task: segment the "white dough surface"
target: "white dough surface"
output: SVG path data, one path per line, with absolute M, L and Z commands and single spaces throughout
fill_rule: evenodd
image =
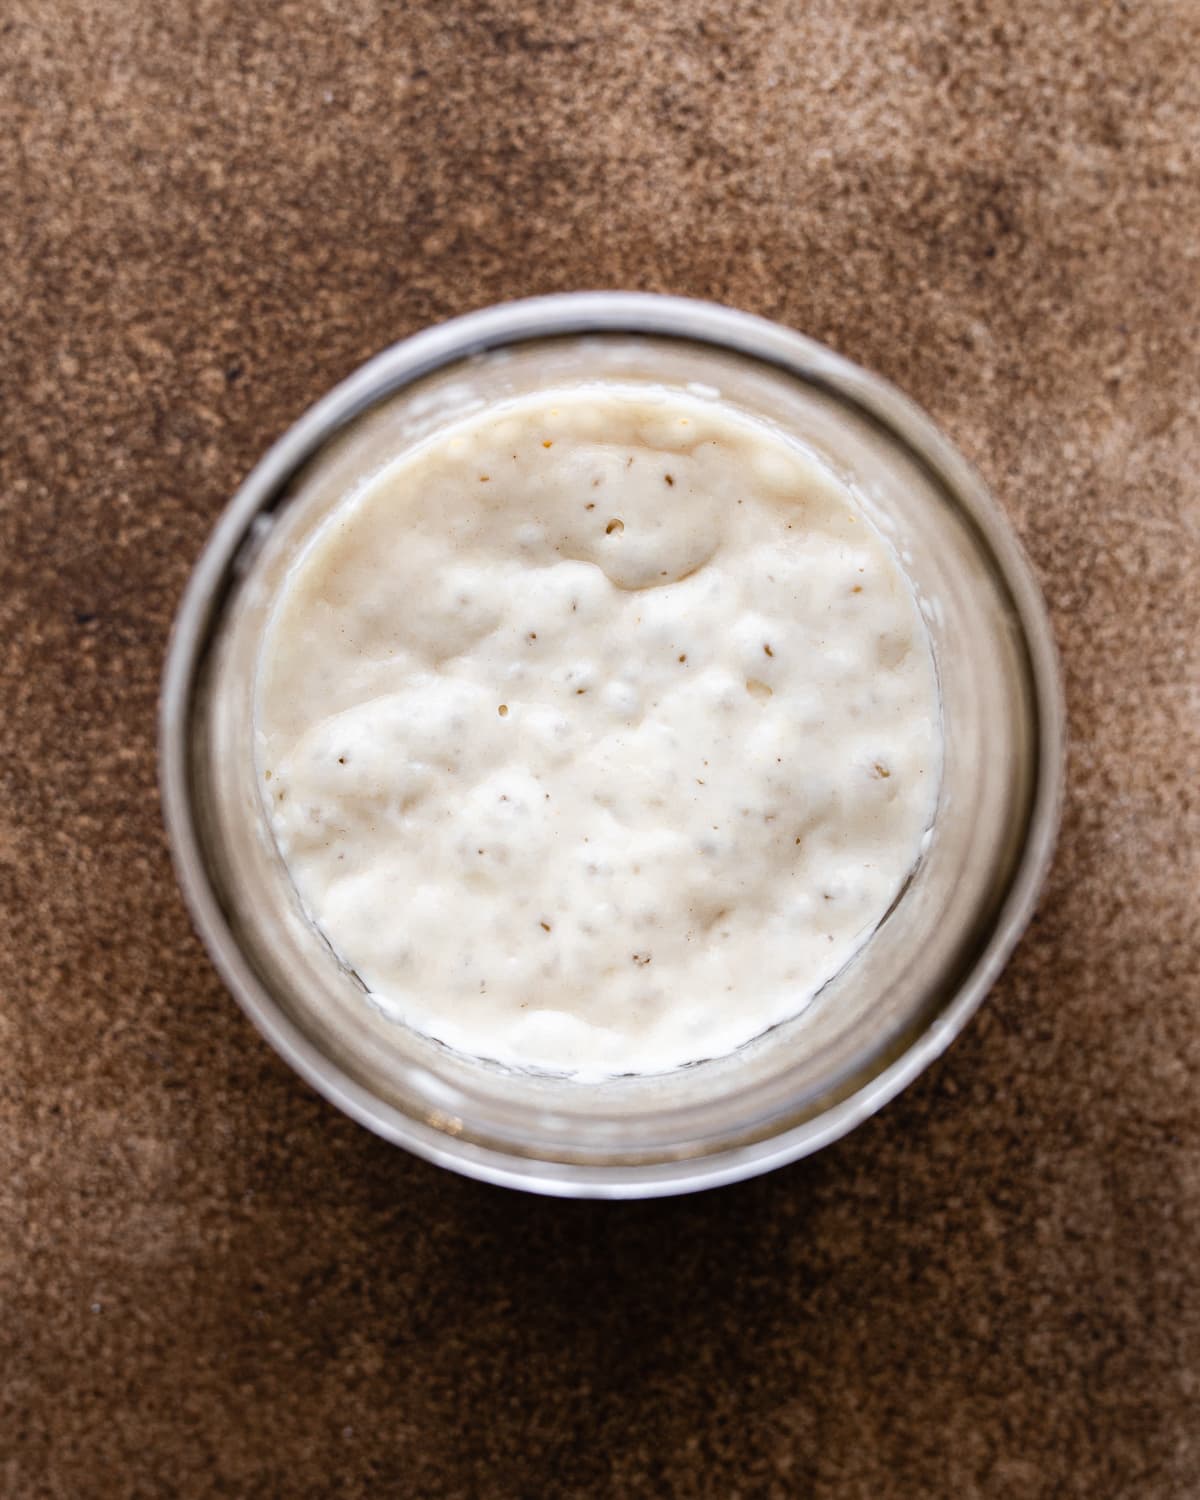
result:
M 262 646 L 256 691 L 259 773 L 274 835 L 308 913 L 385 1012 L 469 1055 L 589 1077 L 661 1071 L 730 1051 L 800 1010 L 870 937 L 914 866 L 936 802 L 942 738 L 931 646 L 914 595 L 894 556 L 844 484 L 799 445 L 722 403 L 674 391 L 595 385 L 521 398 L 458 422 L 365 480 L 332 511 L 284 579 Z

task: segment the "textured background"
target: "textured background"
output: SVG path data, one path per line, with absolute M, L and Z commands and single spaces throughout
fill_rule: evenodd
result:
M 1200 8 L 1194 1 L 893 0 L 391 5 L 359 0 L 3 0 L 0 28 L 0 1487 L 4 1497 L 210 1495 L 1013 1497 L 1192 1499 L 1200 1492 L 1200 971 L 1197 964 L 1200 567 Z M 1044 582 L 1062 648 L 1074 740 L 1062 846 L 1034 927 L 970 1032 L 900 1100 L 842 1144 L 767 1179 L 694 1199 L 626 1206 L 543 1202 L 455 1179 L 380 1143 L 312 1095 L 260 1042 L 215 978 L 179 904 L 159 827 L 152 716 L 169 619 L 190 565 L 234 484 L 284 425 L 370 353 L 428 322 L 511 295 L 584 286 L 643 287 L 712 297 L 789 322 L 893 378 L 928 408 L 995 486 Z

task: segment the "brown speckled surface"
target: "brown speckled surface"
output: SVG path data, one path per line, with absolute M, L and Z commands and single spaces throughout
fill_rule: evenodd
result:
M 1197 633 L 1200 628 L 1200 9 L 1190 0 L 974 0 L 516 5 L 248 4 L 240 0 L 6 0 L 0 21 L 0 1493 L 7 1496 L 745 1496 L 1192 1500 L 1200 1491 L 1200 1038 Z M 153 709 L 168 622 L 188 569 L 226 496 L 264 447 L 309 402 L 376 349 L 430 321 L 507 296 L 590 285 L 666 289 L 716 298 L 787 321 L 893 378 L 921 401 L 984 472 L 1017 524 L 1047 591 L 1062 647 L 1074 740 L 1062 847 L 1035 925 L 976 1024 L 899 1102 L 821 1157 L 744 1186 L 688 1200 L 625 1206 L 548 1203 L 454 1179 L 378 1142 L 314 1096 L 260 1042 L 215 977 L 181 909 L 163 845 L 155 786 Z

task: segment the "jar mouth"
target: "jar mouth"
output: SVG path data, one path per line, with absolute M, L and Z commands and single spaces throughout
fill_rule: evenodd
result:
M 432 1161 L 483 1180 L 560 1196 L 645 1197 L 690 1191 L 748 1177 L 808 1154 L 840 1137 L 887 1102 L 951 1043 L 992 985 L 1029 919 L 1052 855 L 1061 807 L 1065 724 L 1056 654 L 1045 607 L 1019 544 L 978 477 L 923 413 L 891 386 L 796 332 L 715 304 L 649 293 L 566 293 L 493 307 L 427 330 L 382 352 L 313 406 L 260 461 L 221 516 L 188 584 L 171 634 L 160 701 L 160 779 L 164 814 L 178 878 L 199 933 L 229 989 L 267 1040 L 319 1093 L 376 1133 Z M 452 1088 L 440 1106 L 427 1090 L 419 1108 L 406 1109 L 366 1084 L 334 1038 L 316 1039 L 287 1010 L 242 940 L 245 914 L 217 866 L 198 731 L 205 714 L 204 680 L 226 612 L 245 574 L 257 534 L 286 499 L 293 480 L 331 441 L 390 398 L 467 361 L 526 346 L 591 337 L 619 336 L 704 348 L 816 393 L 872 433 L 937 495 L 989 574 L 1028 719 L 1021 771 L 1027 788 L 1007 836 L 1004 872 L 972 928 L 958 935 L 954 964 L 911 1013 L 789 1110 L 783 1081 L 779 1082 L 780 1108 L 740 1130 L 704 1131 L 701 1110 L 675 1112 L 675 1137 L 598 1158 L 586 1150 L 545 1152 L 515 1129 L 478 1128 Z

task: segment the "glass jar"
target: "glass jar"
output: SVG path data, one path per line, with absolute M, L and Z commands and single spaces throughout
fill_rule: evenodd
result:
M 210 955 L 247 1014 L 282 1056 L 323 1095 L 379 1134 L 435 1162 L 489 1181 L 562 1196 L 636 1197 L 687 1191 L 750 1176 L 819 1149 L 880 1108 L 950 1043 L 979 1003 L 1026 925 L 1051 855 L 1061 801 L 1064 719 L 1054 646 L 1043 603 L 1015 538 L 975 474 L 920 411 L 889 385 L 799 334 L 717 305 L 643 294 L 585 293 L 535 299 L 481 311 L 424 332 L 382 353 L 313 407 L 261 461 L 222 516 L 183 596 L 168 654 L 161 703 L 161 778 L 165 814 L 180 882 Z M 797 1016 L 730 1055 L 663 1074 L 585 1083 L 499 1067 L 458 1053 L 381 1015 L 304 914 L 270 832 L 254 766 L 254 674 L 266 617 L 283 574 L 320 521 L 356 480 L 447 423 L 493 402 L 542 388 L 606 378 L 707 392 L 777 426 L 816 451 L 845 479 L 890 542 L 915 588 L 932 640 L 944 715 L 944 764 L 939 803 L 921 860 L 888 916 L 852 961 Z

